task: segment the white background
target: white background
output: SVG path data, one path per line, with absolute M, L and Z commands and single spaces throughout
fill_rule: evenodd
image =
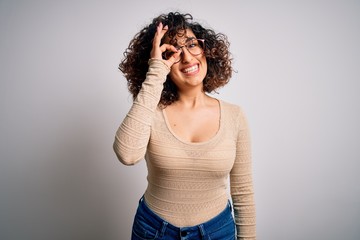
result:
M 360 67 L 360 2 L 354 0 L 322 1 L 282 1 L 278 0 L 166 1 L 157 0 L 147 1 L 44 1 L 0 0 L 0 195 L 0 240 L 100 240 L 125 240 L 130 238 L 131 226 L 137 203 L 146 186 L 146 170 L 144 162 L 132 167 L 123 166 L 118 162 L 112 149 L 114 134 L 132 102 L 126 87 L 126 82 L 117 67 L 129 42 L 137 32 L 159 14 L 177 10 L 190 13 L 202 24 L 228 36 L 236 70 L 231 81 L 216 97 L 242 106 L 248 116 L 252 134 L 254 180 L 256 195 L 258 239 L 271 240 L 323 239 L 330 240 L 360 239 L 360 126 Z

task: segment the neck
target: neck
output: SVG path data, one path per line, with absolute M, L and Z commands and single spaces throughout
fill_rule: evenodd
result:
M 202 91 L 201 92 L 197 91 L 198 92 L 182 92 L 184 93 L 179 92 L 179 99 L 177 102 L 177 104 L 179 104 L 187 108 L 193 108 L 200 107 L 206 105 L 207 101 L 209 97 Z

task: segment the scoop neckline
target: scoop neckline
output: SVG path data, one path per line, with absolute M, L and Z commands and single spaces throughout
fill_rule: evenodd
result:
M 166 112 L 165 113 L 165 108 L 161 110 L 164 121 L 167 129 L 175 139 L 176 139 L 180 142 L 187 145 L 203 145 L 211 142 L 217 138 L 220 134 L 223 128 L 223 104 L 222 100 L 214 98 L 218 101 L 219 109 L 220 107 L 219 126 L 217 132 L 211 137 L 208 140 L 199 142 L 193 142 L 187 141 L 176 135 L 173 131 L 169 123 Z

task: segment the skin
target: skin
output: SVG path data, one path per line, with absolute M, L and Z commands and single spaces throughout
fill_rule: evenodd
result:
M 154 37 L 153 46 L 150 56 L 154 58 L 162 59 L 171 69 L 169 75 L 172 80 L 178 88 L 179 100 L 166 107 L 163 111 L 167 119 L 168 124 L 173 133 L 180 139 L 186 142 L 202 142 L 210 140 L 218 132 L 220 125 L 220 106 L 218 100 L 207 95 L 203 90 L 203 81 L 206 75 L 207 69 L 206 57 L 203 54 L 194 56 L 188 52 L 185 47 L 178 51 L 174 46 L 170 45 L 166 39 L 164 44 L 160 45 L 161 41 L 165 34 L 168 28 L 160 23 Z M 162 58 L 162 53 L 168 50 L 175 52 L 174 57 L 181 55 L 181 61 L 174 64 L 173 58 L 166 60 Z M 194 33 L 189 28 L 183 37 L 176 37 L 179 45 L 183 45 L 188 37 L 195 37 Z M 190 67 L 194 67 L 192 71 L 184 71 Z

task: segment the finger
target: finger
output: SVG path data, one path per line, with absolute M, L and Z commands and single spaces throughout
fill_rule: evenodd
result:
M 169 60 L 173 61 L 171 62 L 174 63 L 175 63 L 175 59 L 176 59 L 180 56 L 181 52 L 182 51 L 179 51 L 175 52 Z
M 168 30 L 168 26 L 162 26 L 164 25 L 160 22 L 158 26 L 157 27 L 153 42 L 154 46 L 159 46 L 161 42 L 161 40 L 167 31 Z
M 168 25 L 165 25 L 165 27 L 161 21 L 157 27 L 157 33 L 161 39 L 163 37 L 168 29 Z
M 153 41 L 153 46 L 159 46 L 161 41 L 160 34 L 162 27 L 162 23 L 160 22 L 157 27 L 156 30 Z
M 161 52 L 170 51 L 174 52 L 178 52 L 179 51 L 174 45 L 168 44 L 164 44 L 160 46 L 160 48 Z
M 173 67 L 171 66 L 175 64 L 176 60 L 179 56 L 181 53 L 181 51 L 177 51 L 179 52 L 174 53 L 171 58 L 170 57 L 167 61 L 166 59 L 165 62 L 169 68 Z
M 170 45 L 169 50 L 170 50 L 176 53 L 180 50 L 179 49 L 177 49 L 174 45 Z M 180 51 L 180 52 L 181 52 L 182 51 Z

